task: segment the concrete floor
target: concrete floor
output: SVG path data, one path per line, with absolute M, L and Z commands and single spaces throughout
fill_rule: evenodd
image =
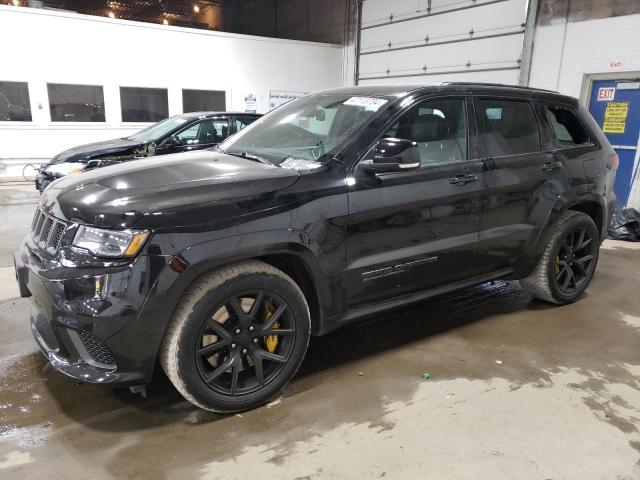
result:
M 516 284 L 497 282 L 450 294 L 415 307 L 370 319 L 313 341 L 301 371 L 279 399 L 262 408 L 238 415 L 222 416 L 200 411 L 183 400 L 160 373 L 150 387 L 148 398 L 73 382 L 50 369 L 31 337 L 28 327 L 29 301 L 12 297 L 9 253 L 29 226 L 36 197 L 14 189 L 0 190 L 0 303 L 0 478 L 95 479 L 123 478 L 326 479 L 365 478 L 420 479 L 640 479 L 640 244 L 606 241 L 595 279 L 584 298 L 571 306 L 553 307 L 529 298 Z

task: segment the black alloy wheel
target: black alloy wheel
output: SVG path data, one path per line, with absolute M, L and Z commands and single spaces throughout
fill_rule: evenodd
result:
M 229 297 L 212 309 L 210 317 L 203 324 L 194 346 L 194 359 L 201 378 L 209 387 L 224 395 L 242 395 L 254 392 L 262 388 L 278 375 L 291 356 L 296 334 L 295 324 L 291 317 L 291 310 L 285 301 L 273 292 L 259 290 L 245 292 Z
M 564 293 L 570 294 L 581 288 L 585 281 L 591 277 L 591 267 L 594 260 L 594 251 L 596 242 L 586 228 L 578 226 L 567 233 L 564 238 L 561 244 L 556 258 L 555 279 L 557 287 Z
M 311 316 L 304 293 L 290 276 L 273 266 L 257 260 L 248 260 L 219 268 L 204 275 L 187 290 L 179 302 L 169 323 L 160 350 L 160 364 L 175 387 L 188 401 L 204 409 L 224 413 L 241 411 L 259 406 L 275 396 L 294 376 L 305 356 L 311 332 Z

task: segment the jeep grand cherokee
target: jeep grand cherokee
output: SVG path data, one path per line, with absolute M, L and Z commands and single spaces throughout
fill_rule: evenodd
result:
M 444 84 L 440 86 L 392 86 L 344 88 L 307 95 L 278 108 L 219 145 L 218 149 L 176 154 L 112 166 L 54 181 L 43 193 L 29 233 L 14 260 L 22 294 L 33 298 L 32 330 L 37 341 L 56 369 L 78 380 L 114 386 L 138 386 L 149 382 L 157 360 L 180 393 L 196 406 L 220 412 L 240 411 L 265 403 L 286 385 L 303 361 L 310 335 L 321 335 L 364 316 L 427 299 L 436 294 L 496 279 L 516 279 L 533 295 L 556 305 L 576 301 L 591 281 L 615 201 L 612 189 L 618 157 L 586 110 L 575 99 L 547 91 L 483 84 Z

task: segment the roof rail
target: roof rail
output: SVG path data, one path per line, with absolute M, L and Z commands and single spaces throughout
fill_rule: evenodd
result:
M 498 83 L 476 82 L 459 82 L 442 82 L 441 85 L 461 85 L 478 86 L 499 87 L 503 87 L 519 89 L 539 91 L 546 92 L 559 93 L 556 91 L 545 89 L 523 86 Z

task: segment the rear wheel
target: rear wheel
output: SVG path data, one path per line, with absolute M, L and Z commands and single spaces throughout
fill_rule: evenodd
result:
M 598 259 L 600 242 L 598 231 L 592 219 L 584 213 L 573 211 L 567 211 L 555 224 L 548 237 L 548 242 L 544 252 L 535 269 L 528 277 L 520 281 L 525 290 L 537 297 L 553 303 L 564 304 L 573 302 L 582 294 L 589 284 L 594 274 Z
M 163 341 L 160 360 L 164 370 L 174 385 L 187 400 L 204 409 L 220 412 L 232 412 L 252 408 L 264 403 L 284 387 L 296 372 L 305 355 L 310 335 L 310 318 L 307 304 L 303 294 L 293 280 L 281 271 L 263 262 L 251 261 L 229 266 L 208 274 L 189 290 L 179 304 Z

